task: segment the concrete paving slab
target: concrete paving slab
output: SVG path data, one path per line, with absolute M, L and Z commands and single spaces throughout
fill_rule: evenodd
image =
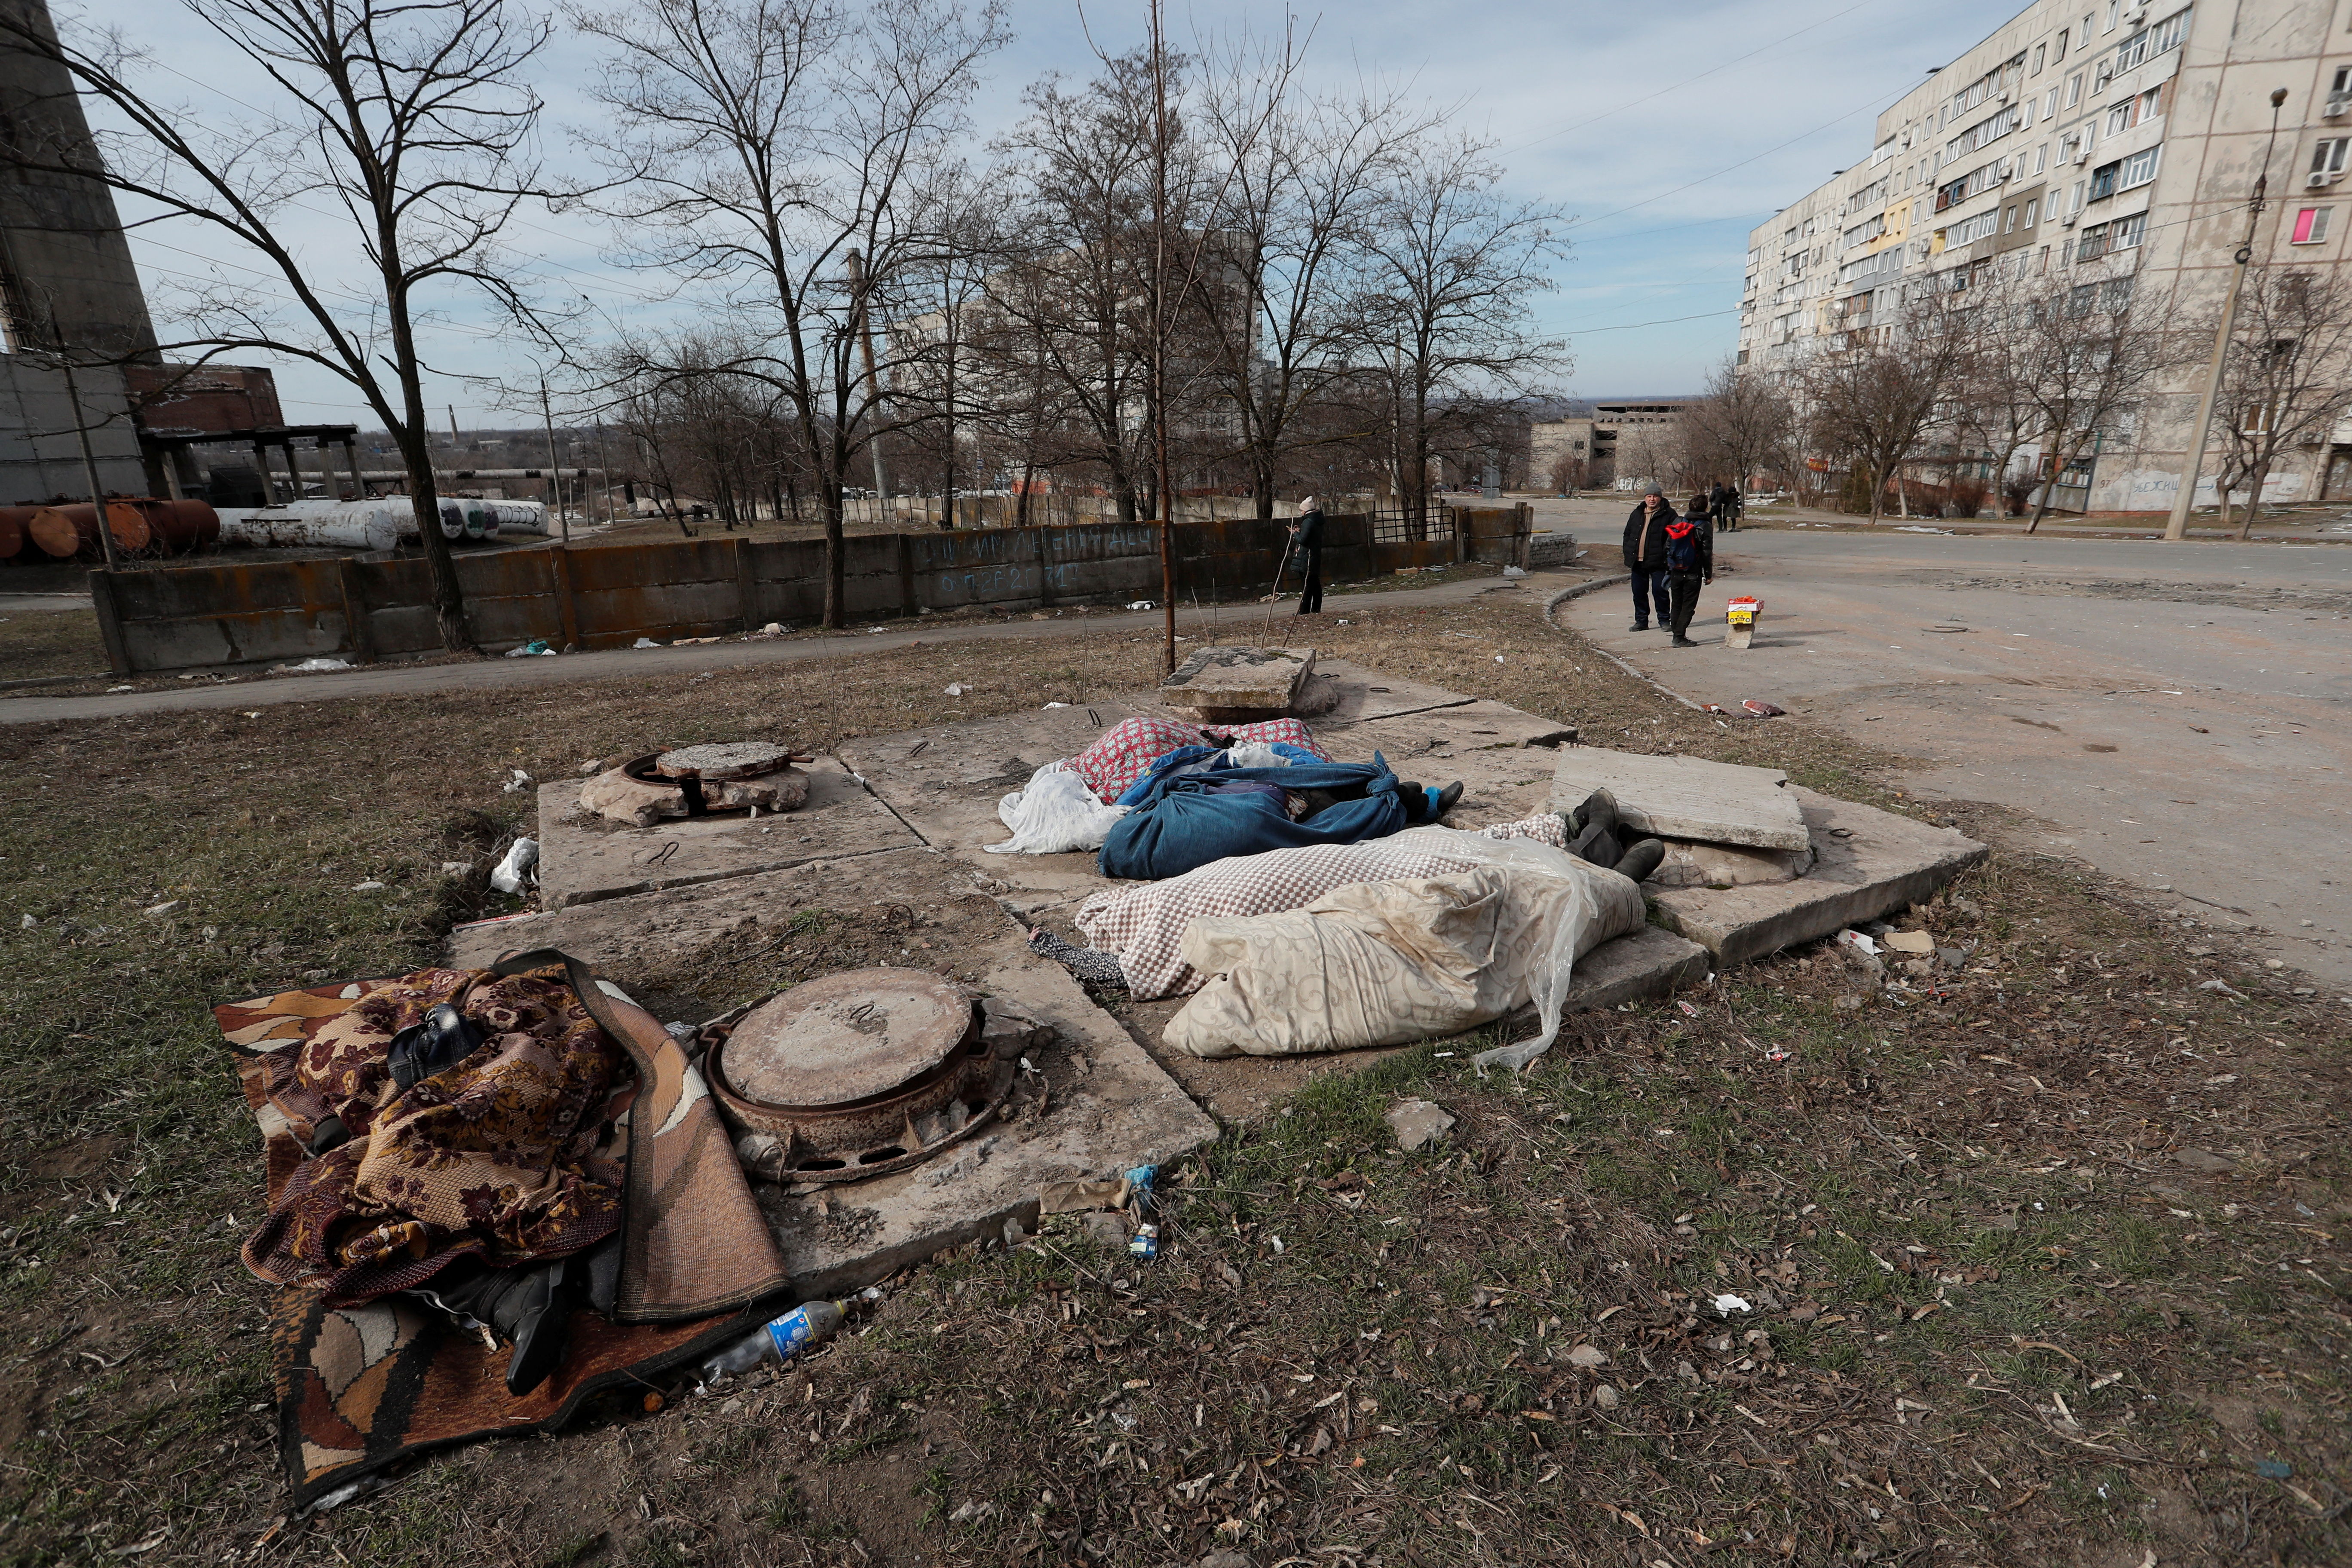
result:
M 1557 749 L 1573 728 L 1499 702 L 1479 700 L 1323 729 L 1318 733 L 1342 760 L 1367 761 L 1378 750 L 1402 779 L 1440 787 L 1457 779 L 1465 784 L 1465 795 L 1446 819 L 1450 826 L 1475 827 L 1517 820 L 1548 809 Z
M 1819 795 L 1793 784 L 1787 787 L 1811 832 L 1818 859 L 1807 875 L 1795 880 L 1725 889 L 1672 889 L 1653 892 L 1653 905 L 1673 929 L 1712 952 L 1719 968 L 1747 963 L 1782 948 L 1819 938 L 1854 922 L 1877 918 L 1929 897 L 1962 870 L 1987 858 L 1989 847 L 1950 829 L 1935 827 L 1888 812 Z
M 1605 943 L 1584 957 L 1574 971 L 1564 1009 L 1573 1012 L 1616 1006 L 1620 1004 L 1664 996 L 1686 986 L 1700 984 L 1717 965 L 1706 947 L 1658 926 L 1645 925 L 1638 931 Z
M 1198 648 L 1190 653 L 1167 678 L 1157 694 L 1163 703 L 1199 714 L 1204 720 L 1290 714 L 1315 669 L 1316 653 L 1311 647 L 1265 647 L 1226 645 Z
M 808 802 L 796 811 L 751 819 L 740 814 L 666 821 L 646 828 L 629 827 L 580 809 L 581 780 L 562 781 L 540 786 L 541 885 L 543 907 L 552 910 L 584 903 L 767 871 L 821 858 L 907 847 L 921 842 L 912 831 L 833 758 L 822 757 L 803 769 L 809 784 Z
M 1692 887 L 1727 888 L 1761 882 L 1788 882 L 1808 872 L 1814 860 L 1813 851 L 1774 850 L 1665 839 L 1666 858 L 1645 883 L 1653 889 Z
M 908 933 L 930 932 L 938 942 L 892 963 L 927 963 L 982 994 L 1005 996 L 1055 1028 L 1055 1043 L 1026 1052 L 1049 1089 L 1044 1102 L 902 1174 L 805 1192 L 754 1183 L 797 1287 L 811 1295 L 839 1296 L 953 1246 L 1002 1234 L 1008 1218 L 1034 1230 L 1045 1183 L 1103 1176 L 1143 1163 L 1166 1163 L 1215 1139 L 1218 1128 L 1114 1018 L 1093 1005 L 1062 968 L 1030 952 L 994 904 L 951 877 L 949 858 L 921 847 L 819 862 L 694 887 L 602 900 L 523 920 L 453 932 L 451 963 L 477 967 L 513 949 L 552 945 L 585 959 L 662 1016 L 698 1022 L 753 997 L 668 994 L 662 980 L 702 945 L 749 921 L 782 927 L 796 910 L 904 906 L 914 916 Z
M 1803 851 L 1811 846 L 1807 828 L 1781 770 L 1716 763 L 1683 756 L 1655 756 L 1597 748 L 1564 748 L 1559 757 L 1551 799 L 1554 810 L 1571 811 L 1595 790 L 1605 787 L 1614 795 L 1626 825 L 1658 837 L 1770 849 Z
M 1076 861 L 1089 857 L 984 856 L 979 846 L 1011 837 L 996 811 L 1001 797 L 1023 788 L 1038 767 L 1074 755 L 1099 738 L 1105 729 L 1139 711 L 1133 702 L 1120 700 L 939 724 L 886 735 L 859 737 L 842 742 L 837 752 L 927 844 L 970 856 L 976 866 L 1006 861 Z

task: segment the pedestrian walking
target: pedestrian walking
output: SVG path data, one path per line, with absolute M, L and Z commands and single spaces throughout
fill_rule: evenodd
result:
M 1734 531 L 1736 524 L 1731 515 L 1730 487 L 1718 480 L 1712 488 L 1710 513 L 1715 528 L 1718 532 Z
M 1672 644 L 1678 648 L 1697 646 L 1687 635 L 1703 583 L 1712 582 L 1712 528 L 1708 519 L 1704 513 L 1668 523 L 1664 529 L 1664 573 L 1670 595 Z
M 1635 616 L 1630 631 L 1648 630 L 1653 605 L 1662 630 L 1671 626 L 1672 605 L 1665 567 L 1666 546 L 1665 529 L 1679 518 L 1658 484 L 1651 483 L 1629 515 L 1622 538 L 1622 560 L 1631 578 Z
M 1324 520 L 1318 499 L 1311 494 L 1299 501 L 1298 515 L 1292 528 L 1295 546 L 1301 557 L 1304 576 L 1297 615 L 1321 614 L 1323 600 L 1321 567 Z

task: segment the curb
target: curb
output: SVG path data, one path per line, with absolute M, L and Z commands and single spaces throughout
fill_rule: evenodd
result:
M 1622 585 L 1630 581 L 1630 573 L 1621 574 L 1575 585 L 1557 592 L 1547 600 L 1543 613 L 1544 619 L 1557 630 L 1561 630 L 1552 617 L 1558 605 L 1582 595 L 1606 588 Z M 1587 643 L 1591 651 L 1682 705 L 1697 711 L 1705 711 L 1704 707 L 1677 692 L 1625 660 L 1593 644 Z

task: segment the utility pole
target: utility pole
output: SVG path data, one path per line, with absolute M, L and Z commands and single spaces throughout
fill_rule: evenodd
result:
M 608 527 L 613 521 L 612 499 L 611 495 L 612 480 L 604 426 L 600 413 L 596 416 L 596 458 L 598 469 L 602 476 L 604 503 L 604 521 Z
M 121 569 L 103 489 L 88 432 L 88 425 L 71 361 L 52 306 L 48 311 L 52 342 L 58 364 L 63 374 L 86 478 L 89 489 L 105 568 L 110 572 Z
M 879 428 L 883 415 L 874 341 L 868 310 L 863 258 L 855 247 L 847 252 L 846 264 L 853 298 L 853 310 L 862 346 L 869 400 L 869 416 L 875 424 L 868 444 L 875 480 L 877 514 L 887 495 L 887 474 Z
M 557 465 L 557 450 L 551 421 L 551 410 L 546 381 L 541 377 L 540 389 L 549 458 L 549 482 L 551 505 L 557 512 L 563 545 L 568 548 L 570 542 L 568 512 L 562 508 L 560 474 Z
M 1150 43 L 1154 96 L 1153 172 L 1154 179 L 1153 227 L 1152 328 L 1150 395 L 1155 456 L 1155 489 L 1159 500 L 1164 623 L 1163 671 L 1172 672 L 1176 666 L 1176 586 L 1172 542 L 1173 510 L 1168 448 L 1166 405 L 1166 361 L 1169 333 L 1167 312 L 1167 231 L 1169 137 L 1161 0 L 1150 0 Z
M 2280 110 L 2289 93 L 2280 88 L 2272 93 L 2273 121 L 2262 172 L 2255 182 L 2249 205 L 2246 237 L 2235 252 L 2233 268 L 2191 432 L 2191 437 L 2164 538 L 2170 542 L 2183 541 L 2209 437 L 2213 407 L 2220 392 L 2241 295 L 2253 249 L 2256 226 L 2265 201 L 2268 163 L 2275 145 Z

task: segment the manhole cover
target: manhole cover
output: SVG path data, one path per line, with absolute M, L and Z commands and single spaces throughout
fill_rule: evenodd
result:
M 994 1114 L 1011 1080 L 1013 1062 L 992 1049 L 978 1006 L 969 993 L 927 971 L 889 968 L 844 973 L 812 981 L 753 1007 L 712 1047 L 706 1062 L 713 1091 L 730 1121 L 741 1132 L 769 1135 L 783 1146 L 772 1163 L 784 1180 L 837 1181 L 901 1170 L 957 1141 Z
M 775 771 L 794 759 L 789 748 L 768 742 L 740 742 L 698 744 L 666 752 L 654 758 L 654 771 L 667 778 L 695 777 L 713 781 L 749 778 Z

